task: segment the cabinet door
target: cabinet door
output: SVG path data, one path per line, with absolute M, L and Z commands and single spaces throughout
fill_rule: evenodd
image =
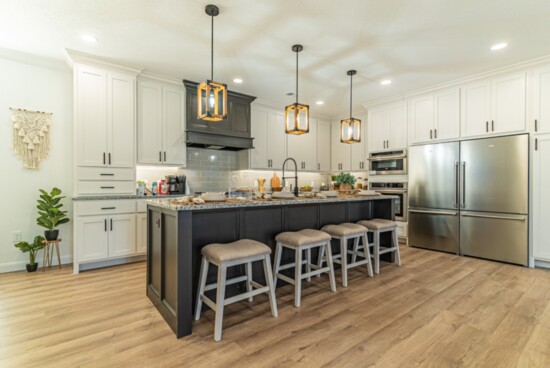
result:
M 143 254 L 147 252 L 147 213 L 140 213 L 136 215 L 137 224 L 136 225 L 137 229 L 136 233 L 137 237 L 136 248 L 136 254 Z
M 452 89 L 454 90 L 445 91 L 434 95 L 434 139 L 443 140 L 460 138 L 460 96 L 459 89 Z
M 286 157 L 286 137 L 284 119 L 284 114 L 276 112 L 271 112 L 269 116 L 268 127 L 268 157 L 271 161 L 271 168 L 275 168 L 280 169 Z
M 138 163 L 143 164 L 160 164 L 162 160 L 162 88 L 160 84 L 139 81 L 138 86 L 138 103 L 137 136 Z
M 367 139 L 365 134 L 366 130 L 366 119 L 362 118 L 358 118 L 361 120 L 361 142 L 355 143 L 351 145 L 350 149 L 351 153 L 351 157 L 350 168 L 353 171 L 357 171 L 366 170 L 366 151 L 365 149 L 367 145 L 365 143 Z
M 388 138 L 387 148 L 394 149 L 403 149 L 407 148 L 407 141 L 408 143 L 407 134 L 407 122 L 406 107 L 404 103 L 397 104 L 388 106 L 387 113 L 387 117 L 389 125 L 390 132 Z
M 485 134 L 489 132 L 490 118 L 490 90 L 491 86 L 489 81 L 464 86 L 461 90 L 461 137 L 467 137 Z
M 163 89 L 163 161 L 165 164 L 185 166 L 186 164 L 185 120 L 184 105 L 184 92 L 183 85 L 181 88 L 166 86 Z
M 135 157 L 134 145 L 135 139 L 134 133 L 135 127 L 135 78 L 126 74 L 110 72 L 108 74 L 107 104 L 108 118 L 107 116 L 109 157 L 108 160 L 109 165 L 113 167 L 134 167 Z
M 415 143 L 426 142 L 435 139 L 434 118 L 434 97 L 431 95 L 413 99 L 408 102 L 409 116 L 409 125 L 411 128 L 411 143 Z
M 78 216 L 76 219 L 76 235 L 78 247 L 78 262 L 82 262 L 100 260 L 108 258 L 109 254 L 108 235 L 108 219 L 104 216 Z
M 368 122 L 370 130 L 370 134 L 368 136 L 369 148 L 370 152 L 376 151 L 380 151 L 385 149 L 386 142 L 389 138 L 390 130 L 387 112 L 387 107 L 381 107 L 369 111 L 369 117 Z
M 269 111 L 255 107 L 253 107 L 251 113 L 251 128 L 254 148 L 250 150 L 250 167 L 253 169 L 262 169 L 269 168 L 268 147 L 268 129 Z
M 550 262 L 550 233 L 547 228 L 550 223 L 550 186 L 550 165 L 547 163 L 550 162 L 550 134 L 537 138 L 537 148 L 534 152 L 534 183 L 533 187 L 534 191 L 533 196 L 533 239 L 534 243 L 533 247 L 534 253 L 534 258 Z
M 318 120 L 317 129 L 317 169 L 320 171 L 330 171 L 331 167 L 331 127 L 330 123 L 324 121 Z
M 526 114 L 526 94 L 525 73 L 519 73 L 495 79 L 492 83 L 491 96 L 492 94 L 492 114 L 490 131 L 497 133 L 504 133 L 508 132 L 521 131 L 525 130 Z
M 102 69 L 79 65 L 77 65 L 75 86 L 76 92 L 76 136 L 77 166 L 103 166 L 107 163 L 106 158 L 108 149 L 107 134 L 107 73 Z
M 115 257 L 128 255 L 132 255 L 136 253 L 136 214 L 125 214 L 121 215 L 113 215 L 108 218 L 109 238 L 109 257 Z
M 546 133 L 550 132 L 550 67 L 535 70 L 533 76 L 532 113 L 532 122 L 534 125 L 534 131 L 537 133 Z
M 332 140 L 331 144 L 332 154 L 332 171 L 349 171 L 351 168 L 351 149 L 350 144 L 342 143 L 340 140 L 340 122 L 336 122 L 332 124 L 331 134 Z
M 287 144 L 287 157 L 291 157 L 295 159 L 298 166 L 298 170 L 303 171 L 310 171 L 317 170 L 316 148 L 317 140 L 317 130 L 318 128 L 316 119 L 310 119 L 310 129 L 308 133 L 300 135 L 286 134 Z

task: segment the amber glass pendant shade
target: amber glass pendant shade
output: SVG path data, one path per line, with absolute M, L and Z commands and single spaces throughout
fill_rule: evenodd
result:
M 197 90 L 198 114 L 199 119 L 209 121 L 220 121 L 227 118 L 227 86 L 221 83 L 209 80 L 207 80 L 199 85 Z
M 301 135 L 309 132 L 309 106 L 304 104 L 296 103 L 288 105 L 285 109 L 285 132 L 288 134 Z
M 350 117 L 351 118 L 341 120 L 340 125 L 340 141 L 343 143 L 352 144 L 361 142 L 361 120 Z

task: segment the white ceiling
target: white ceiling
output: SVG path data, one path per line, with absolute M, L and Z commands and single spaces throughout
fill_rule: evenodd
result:
M 294 73 L 295 57 L 290 46 L 295 43 L 304 44 L 304 51 L 300 55 L 300 102 L 310 104 L 313 114 L 335 116 L 346 112 L 349 105 L 349 79 L 346 75 L 347 69 L 358 69 L 358 74 L 354 79 L 354 109 L 369 101 L 389 97 L 533 58 L 550 54 L 550 28 L 548 20 L 550 13 L 550 0 L 294 0 L 219 0 L 215 1 L 189 0 L 0 0 L 0 47 L 56 59 L 66 59 L 65 48 L 81 51 L 177 78 L 200 81 L 210 76 L 210 19 L 204 12 L 204 6 L 212 2 L 220 7 L 221 13 L 215 20 L 215 79 L 227 83 L 231 89 L 282 105 L 294 101 L 285 93 L 294 91 Z M 496 52 L 488 50 L 491 45 L 501 41 L 509 42 L 509 48 Z M 84 33 L 91 33 L 99 39 L 96 44 L 85 43 L 79 36 Z M 379 81 L 387 78 L 393 81 L 390 86 L 380 86 Z M 243 85 L 235 85 L 232 81 L 236 76 L 244 79 Z M 315 100 L 325 100 L 325 105 L 316 107 Z

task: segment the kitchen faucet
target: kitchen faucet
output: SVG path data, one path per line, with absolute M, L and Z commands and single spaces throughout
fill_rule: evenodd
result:
M 295 179 L 295 181 L 294 194 L 297 198 L 299 194 L 298 181 L 297 164 L 295 160 L 295 159 L 288 157 L 290 158 L 285 159 L 282 166 L 282 179 L 284 184 L 286 185 L 286 180 L 284 179 Z M 288 160 L 293 161 L 295 168 L 293 177 L 286 177 L 285 174 L 285 166 Z

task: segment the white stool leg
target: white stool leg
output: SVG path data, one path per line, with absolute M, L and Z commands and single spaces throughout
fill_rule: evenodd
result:
M 311 272 L 311 250 L 310 248 L 306 250 L 306 272 L 309 273 Z M 311 282 L 311 276 L 308 276 L 307 279 L 308 282 Z
M 374 240 L 374 257 L 375 273 L 379 275 L 380 263 L 380 253 L 379 255 L 380 249 L 380 233 L 378 230 L 374 230 L 374 236 L 373 234 Z
M 273 270 L 274 276 L 274 288 L 276 288 L 277 282 L 277 275 L 279 271 L 281 260 L 282 250 L 282 246 L 278 241 L 276 245 L 276 250 L 274 258 L 274 265 Z
M 399 267 L 401 265 L 400 252 L 400 248 L 397 233 L 396 229 L 395 228 L 392 232 L 392 241 L 395 247 L 396 257 L 396 263 Z
M 356 262 L 357 257 L 356 253 L 357 254 L 359 247 L 359 237 L 356 237 L 354 240 L 353 252 L 352 259 L 352 264 Z
M 334 272 L 333 261 L 331 248 L 331 244 L 330 240 L 328 240 L 325 246 L 327 255 L 326 257 L 327 263 L 329 267 L 329 276 L 331 288 L 332 292 L 336 292 L 336 284 Z
M 295 251 L 295 307 L 300 307 L 301 303 L 301 281 L 302 271 L 301 273 L 302 265 L 302 249 L 296 246 Z
M 227 270 L 227 266 L 222 263 L 222 264 L 218 266 L 217 298 L 216 299 L 215 324 L 215 332 L 214 337 L 215 341 L 220 341 L 222 336 L 222 331 L 223 317 L 225 296 L 226 278 Z
M 370 249 L 368 242 L 368 237 L 366 232 L 362 237 L 363 238 L 364 250 L 365 259 L 367 260 L 367 271 L 369 276 L 373 278 L 373 272 L 371 260 Z
M 206 284 L 209 264 L 208 260 L 203 255 L 201 264 L 199 280 L 199 287 L 197 293 L 196 305 L 195 314 L 195 320 L 199 320 L 200 318 L 202 306 L 202 301 L 201 297 L 204 293 L 205 286 Z
M 321 268 L 323 264 L 323 260 L 325 247 L 323 246 L 321 247 L 320 248 L 318 258 L 318 262 L 317 264 L 318 268 Z M 321 275 L 322 274 L 318 274 L 317 277 L 319 278 Z
M 341 255 L 340 259 L 341 263 L 342 281 L 343 286 L 346 287 L 348 286 L 347 271 L 347 246 L 348 241 L 347 237 L 341 237 L 340 240 L 340 249 Z
M 253 279 L 252 274 L 252 264 L 251 262 L 247 262 L 246 264 L 246 268 L 247 284 L 246 286 L 247 292 L 251 292 L 253 290 L 252 287 L 251 283 Z M 249 303 L 253 301 L 253 297 L 251 295 L 248 299 Z
M 269 288 L 269 294 L 268 292 L 270 302 L 271 310 L 273 317 L 278 317 L 278 311 L 276 302 L 275 291 L 272 272 L 270 261 L 270 256 L 266 255 L 263 262 L 265 279 L 266 279 L 266 283 Z

